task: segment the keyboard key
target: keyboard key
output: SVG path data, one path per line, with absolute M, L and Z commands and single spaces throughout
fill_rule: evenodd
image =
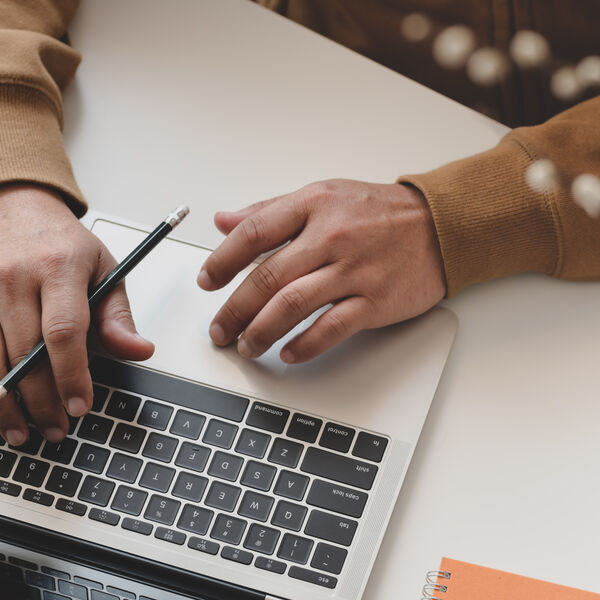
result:
M 250 410 L 246 421 L 247 425 L 279 434 L 283 432 L 289 416 L 290 412 L 284 409 L 259 402 L 254 402 Z
M 242 564 L 247 565 L 251 564 L 255 556 L 250 553 L 236 548 L 225 546 L 222 550 L 221 555 L 223 558 Z
M 166 492 L 170 486 L 170 485 L 175 473 L 174 469 L 154 463 L 147 463 L 140 479 L 139 486 L 162 492 Z
M 48 590 L 54 591 L 56 588 L 56 586 L 54 578 L 45 574 L 34 571 L 28 570 L 25 573 L 25 582 L 29 585 L 36 586 Z
M 307 498 L 308 504 L 357 518 L 361 518 L 368 496 L 366 493 L 345 487 L 338 484 L 326 482 L 321 480 L 314 480 Z
M 41 570 L 42 572 L 52 577 L 66 580 L 70 580 L 71 578 L 69 574 L 65 572 L 48 567 L 42 565 Z
M 152 521 L 158 522 L 165 525 L 172 525 L 175 520 L 178 511 L 181 504 L 179 501 L 174 500 L 157 495 L 153 495 L 150 500 L 144 514 L 145 518 Z
M 214 481 L 211 486 L 205 500 L 205 504 L 212 507 L 229 512 L 233 511 L 241 492 L 240 488 L 236 487 L 216 481 Z
M 308 477 L 286 470 L 282 470 L 279 476 L 274 489 L 275 494 L 295 500 L 301 501 L 303 498 L 308 485 L 309 479 Z
M 22 456 L 19 461 L 13 475 L 13 479 L 18 482 L 36 487 L 40 487 L 49 469 L 49 463 L 34 459 Z
M 378 468 L 377 466 L 359 461 L 348 457 L 339 455 L 313 447 L 309 447 L 306 452 L 304 459 L 301 466 L 301 470 L 318 476 L 368 490 L 372 487 Z
M 118 391 L 112 392 L 112 394 L 105 412 L 106 415 L 110 416 L 130 422 L 134 420 L 136 414 L 141 403 L 141 398 Z
M 322 512 L 317 510 L 313 510 L 310 515 L 304 531 L 308 535 L 346 546 L 350 545 L 354 536 L 358 523 L 347 518 Z
M 167 405 L 150 401 L 146 401 L 137 420 L 138 424 L 164 431 L 167 427 L 168 423 L 173 412 L 173 408 Z
M 0 494 L 5 494 L 10 496 L 17 497 L 21 491 L 22 487 L 7 481 L 0 481 Z
M 258 556 L 254 563 L 257 568 L 272 572 L 278 574 L 283 574 L 288 566 L 285 563 L 268 558 L 264 556 Z
M 287 431 L 287 436 L 296 439 L 309 443 L 314 443 L 318 436 L 323 421 L 307 415 L 296 413 L 293 416 Z
M 292 565 L 288 573 L 290 577 L 332 589 L 336 587 L 337 583 L 337 579 L 334 577 Z
M 75 432 L 80 421 L 80 417 L 76 417 L 69 415 L 67 415 L 69 427 L 68 428 L 68 434 L 66 435 L 72 436 Z
M 118 600 L 120 599 L 116 596 L 97 589 L 92 589 L 91 592 L 91 600 Z
M 264 522 L 268 519 L 272 507 L 274 503 L 274 499 L 268 496 L 248 491 L 244 495 L 237 514 L 256 520 Z
M 75 453 L 78 443 L 75 439 L 67 437 L 60 442 L 54 443 L 46 442 L 42 451 L 41 456 L 42 458 L 65 465 L 70 463 Z
M 99 582 L 82 577 L 78 576 L 73 577 L 74 582 L 92 589 L 100 590 L 103 589 L 103 584 L 99 583 Z
M 89 518 L 95 521 L 105 523 L 114 526 L 118 524 L 120 518 L 117 514 L 96 508 L 91 508 L 88 514 Z
M 108 477 L 133 484 L 137 477 L 142 465 L 142 460 L 120 453 L 115 453 L 112 458 L 106 473 Z
M 243 485 L 264 491 L 268 491 L 270 488 L 276 473 L 276 468 L 265 464 L 253 461 L 249 461 L 247 464 L 241 479 Z
M 25 586 L 25 600 L 42 600 L 42 593 L 40 589 L 32 586 Z M 50 591 L 45 591 L 44 593 L 53 594 L 55 593 Z
M 141 447 L 146 434 L 145 430 L 134 426 L 121 423 L 118 423 L 116 427 L 109 445 L 114 448 L 127 452 L 133 453 L 137 453 Z
M 49 494 L 39 491 L 41 490 L 26 489 L 23 494 L 23 499 L 38 504 L 46 506 L 51 506 L 54 501 L 55 497 Z
M 85 443 L 81 445 L 81 446 L 74 462 L 75 467 L 98 474 L 102 472 L 110 455 L 110 451 L 104 448 Z
M 214 513 L 214 512 L 206 509 L 197 507 L 186 503 L 178 522 L 177 527 L 199 535 L 205 535 L 207 532 Z
M 101 412 L 103 408 L 109 393 L 108 389 L 102 386 L 93 383 L 93 399 L 92 412 Z
M 307 508 L 299 505 L 284 501 L 280 501 L 278 504 L 273 517 L 271 523 L 278 526 L 295 531 L 300 531 L 301 528 L 307 513 Z
M 132 592 L 111 586 L 107 585 L 106 587 L 106 591 L 115 595 L 124 600 L 136 600 L 136 594 Z
M 205 443 L 227 449 L 231 448 L 233 441 L 238 430 L 237 426 L 214 419 L 211 419 L 205 431 L 202 441 Z
M 10 452 L 6 450 L 0 450 L 0 477 L 8 477 L 17 458 L 17 454 Z
M 329 422 L 326 424 L 318 445 L 341 452 L 348 452 L 355 434 L 355 430 L 344 426 Z
M 88 596 L 87 589 L 82 586 L 68 581 L 58 580 L 58 591 L 63 594 L 65 594 L 75 600 L 88 600 Z
M 49 491 L 61 494 L 65 496 L 72 497 L 74 496 L 82 478 L 82 474 L 76 471 L 64 467 L 54 466 L 51 472 L 45 487 Z
M 127 517 L 122 520 L 121 527 L 124 529 L 145 535 L 150 535 L 153 529 L 152 525 L 148 523 Z
M 143 456 L 164 462 L 170 462 L 174 454 L 178 444 L 178 440 L 175 438 L 155 433 L 151 433 L 148 438 L 143 451 Z
M 146 368 L 118 362 L 102 357 L 97 356 L 91 361 L 90 370 L 94 381 L 111 385 L 173 404 L 237 422 L 242 421 L 249 402 L 247 398 L 204 386 L 152 371 Z
M 179 545 L 183 545 L 186 539 L 186 535 L 182 533 L 175 530 L 162 527 L 157 527 L 154 537 L 161 540 L 170 542 Z
M 225 515 L 219 514 L 216 519 L 210 534 L 212 538 L 235 545 L 239 544 L 241 540 L 247 524 L 246 521 Z
M 216 555 L 218 551 L 220 546 L 216 543 L 209 540 L 204 539 L 196 537 L 191 537 L 188 543 L 188 547 L 201 552 L 207 553 L 212 555 Z
M 173 487 L 172 495 L 195 502 L 199 502 L 203 494 L 208 483 L 208 479 L 185 472 L 180 472 Z
M 241 433 L 235 448 L 236 452 L 257 458 L 263 458 L 266 452 L 267 447 L 271 439 L 271 436 L 249 429 L 244 429 Z
M 345 549 L 323 543 L 318 543 L 314 554 L 310 564 L 313 568 L 335 574 L 340 574 L 344 563 L 348 553 Z
M 381 462 L 384 453 L 388 443 L 388 439 L 365 432 L 360 432 L 358 435 L 357 440 L 353 449 L 352 454 L 361 458 L 377 462 Z
M 23 453 L 32 455 L 36 455 L 41 447 L 43 440 L 41 433 L 36 429 L 29 427 L 29 438 L 27 442 L 18 447 L 13 446 L 9 444 L 9 448 L 15 450 L 15 449 Z
M 148 495 L 147 493 L 136 489 L 121 485 L 117 490 L 111 504 L 111 509 L 121 512 L 136 516 L 138 516 L 141 512 Z
M 206 420 L 204 416 L 187 411 L 179 410 L 176 415 L 171 426 L 170 431 L 173 434 L 195 440 L 199 438 L 202 428 Z
M 55 506 L 58 510 L 79 516 L 83 516 L 87 510 L 87 506 L 83 504 L 79 503 L 63 498 L 59 498 L 57 501 Z
M 309 539 L 286 533 L 283 538 L 282 542 L 277 553 L 277 557 L 301 564 L 306 564 L 313 546 L 313 541 Z
M 274 443 L 268 458 L 269 462 L 271 462 L 291 468 L 295 468 L 299 461 L 303 448 L 303 446 L 295 442 L 281 438 L 277 438 Z
M 77 436 L 79 438 L 85 439 L 100 444 L 104 444 L 108 438 L 114 422 L 111 420 L 95 414 L 90 413 L 83 417 Z
M 175 462 L 175 465 L 198 472 L 202 472 L 207 464 L 211 451 L 211 450 L 205 447 L 188 442 L 184 442 L 181 447 Z
M 101 506 L 106 506 L 108 503 L 116 484 L 91 476 L 86 476 L 78 495 L 79 500 Z
M 274 552 L 281 533 L 277 530 L 266 527 L 263 527 L 257 524 L 252 524 L 244 542 L 244 547 L 249 549 L 270 555 Z
M 233 455 L 218 451 L 214 455 L 208 470 L 208 474 L 216 477 L 230 481 L 234 481 L 237 479 L 243 463 L 243 459 Z

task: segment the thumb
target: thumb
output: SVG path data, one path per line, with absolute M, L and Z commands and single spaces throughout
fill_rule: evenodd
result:
M 125 289 L 124 283 L 120 283 L 98 306 L 94 315 L 94 322 L 101 341 L 105 348 L 117 358 L 137 361 L 147 359 L 154 353 L 154 344 L 138 334 L 134 323 Z
M 278 197 L 271 199 L 260 201 L 238 210 L 239 211 L 220 211 L 215 213 L 214 220 L 215 225 L 223 234 L 227 235 L 240 223 L 249 216 L 268 206 L 280 198 Z

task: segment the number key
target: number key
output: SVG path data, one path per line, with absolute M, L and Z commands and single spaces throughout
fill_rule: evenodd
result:
M 49 468 L 49 464 L 45 462 L 22 456 L 13 475 L 13 480 L 36 487 L 40 487 L 44 479 Z

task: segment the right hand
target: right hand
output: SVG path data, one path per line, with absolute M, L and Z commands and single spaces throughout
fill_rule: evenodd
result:
M 87 362 L 86 335 L 91 321 L 87 298 L 89 288 L 98 284 L 115 266 L 116 262 L 102 243 L 80 223 L 58 194 L 44 188 L 26 184 L 0 185 L 0 379 L 6 374 L 8 365 L 14 366 L 43 338 L 47 345 L 49 360 L 44 360 L 22 379 L 18 387 L 31 418 L 44 437 L 53 443 L 62 440 L 69 430 L 66 412 L 76 417 L 86 414 L 91 408 L 93 397 L 92 384 Z M 136 333 L 124 287 L 122 283 L 102 301 L 95 311 L 94 322 L 101 341 L 108 351 L 120 358 L 131 360 L 145 360 L 152 355 L 155 346 Z M 12 445 L 20 445 L 28 439 L 29 431 L 23 414 L 12 393 L 0 401 L 0 433 Z

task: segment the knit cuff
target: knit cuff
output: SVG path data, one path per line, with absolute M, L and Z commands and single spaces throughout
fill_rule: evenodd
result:
M 551 195 L 532 192 L 524 180 L 525 170 L 534 159 L 510 132 L 494 149 L 451 163 L 428 173 L 400 177 L 396 182 L 412 184 L 423 193 L 430 207 L 439 239 L 445 270 L 448 297 L 452 296 L 468 285 L 520 272 L 531 271 L 552 274 L 555 270 L 558 253 L 555 215 Z
M 75 180 L 70 163 L 64 148 L 60 124 L 60 118 L 52 101 L 42 92 L 34 87 L 16 82 L 0 83 L 0 183 L 31 183 L 50 187 L 61 194 L 67 204 L 78 217 L 82 216 L 87 209 L 87 205 Z

